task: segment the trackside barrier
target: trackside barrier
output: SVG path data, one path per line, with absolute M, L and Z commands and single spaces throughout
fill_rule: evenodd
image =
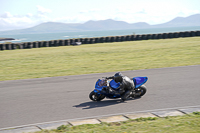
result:
M 42 41 L 29 42 L 15 43 L 6 43 L 0 44 L 0 50 L 7 50 L 24 49 L 28 49 L 46 47 L 54 47 L 63 46 L 67 46 L 77 43 L 75 42 L 79 42 L 82 44 L 88 44 L 103 43 L 114 42 L 133 41 L 143 40 L 156 39 L 167 39 L 172 38 L 189 37 L 200 36 L 200 31 L 184 31 L 186 32 L 181 32 L 165 33 L 151 34 L 133 35 L 115 36 L 100 37 L 90 38 L 82 38 L 72 39 L 60 40 Z

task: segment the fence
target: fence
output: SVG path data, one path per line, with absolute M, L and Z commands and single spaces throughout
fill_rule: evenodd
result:
M 200 31 L 187 31 L 183 32 L 178 32 L 168 33 L 152 34 L 134 35 L 115 36 L 100 37 L 90 38 L 82 38 L 74 39 L 58 40 L 44 41 L 28 42 L 14 43 L 10 43 L 0 44 L 0 50 L 6 50 L 23 49 L 27 49 L 45 47 L 51 47 L 64 46 L 68 46 L 75 43 L 76 42 L 80 42 L 83 44 L 87 44 L 102 43 L 113 42 L 132 41 L 144 40 L 155 39 L 165 39 L 174 38 L 185 37 L 189 37 L 200 36 Z

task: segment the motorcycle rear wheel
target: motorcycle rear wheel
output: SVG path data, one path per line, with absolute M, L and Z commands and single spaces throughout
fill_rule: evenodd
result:
M 141 92 L 140 96 L 142 96 L 146 93 L 147 89 L 145 85 L 143 85 L 138 88 L 142 91 Z
M 89 94 L 89 98 L 93 101 L 100 101 L 104 99 L 106 97 L 104 95 L 100 94 L 99 95 L 93 91 Z
M 137 91 L 140 91 L 138 92 L 134 95 L 134 99 L 135 98 L 141 97 L 146 93 L 147 89 L 145 85 L 143 85 L 139 87 L 138 86 Z

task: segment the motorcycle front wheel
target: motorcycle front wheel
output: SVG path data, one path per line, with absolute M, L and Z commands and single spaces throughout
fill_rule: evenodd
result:
M 95 93 L 93 90 L 89 95 L 89 98 L 93 101 L 100 101 L 104 99 L 106 97 L 104 95 Z

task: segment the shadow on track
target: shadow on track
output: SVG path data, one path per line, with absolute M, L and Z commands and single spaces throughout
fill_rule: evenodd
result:
M 101 107 L 104 107 L 117 104 L 126 103 L 126 101 L 124 102 L 120 99 L 116 99 L 114 100 L 107 100 L 95 102 L 93 101 L 81 103 L 81 104 L 73 106 L 73 107 L 85 109 L 89 109 Z M 140 99 L 138 98 L 135 99 L 128 99 L 127 101 Z

